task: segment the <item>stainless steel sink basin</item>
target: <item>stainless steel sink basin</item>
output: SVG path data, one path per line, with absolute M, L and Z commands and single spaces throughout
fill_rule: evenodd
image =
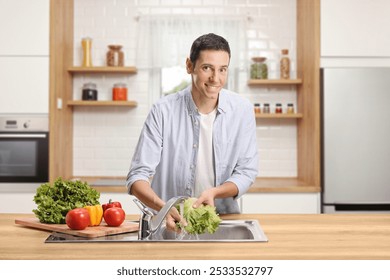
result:
M 199 235 L 181 234 L 177 234 L 171 231 L 166 230 L 165 226 L 161 228 L 161 232 L 159 236 L 158 235 L 152 240 L 167 241 L 193 241 L 191 242 L 199 241 L 203 242 L 207 241 L 220 242 L 243 242 L 264 241 L 268 241 L 267 237 L 262 230 L 257 220 L 223 220 L 218 229 L 215 233 L 211 234 L 207 233 Z
M 138 232 L 120 234 L 90 239 L 89 238 L 81 237 L 60 233 L 53 233 L 46 239 L 45 243 L 58 243 L 91 242 L 267 242 L 268 239 L 257 220 L 223 220 L 218 229 L 214 234 L 209 234 L 207 233 L 199 235 L 179 234 L 167 230 L 164 225 L 156 235 L 155 234 L 151 240 L 138 240 Z

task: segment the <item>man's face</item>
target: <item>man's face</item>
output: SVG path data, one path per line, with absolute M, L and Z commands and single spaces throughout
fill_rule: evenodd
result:
M 188 58 L 187 61 L 187 71 L 192 77 L 192 92 L 197 98 L 206 102 L 208 100 L 213 99 L 217 100 L 220 91 L 226 83 L 228 70 L 229 60 L 229 55 L 227 52 L 218 50 L 204 50 L 200 52 L 199 57 L 194 66 Z

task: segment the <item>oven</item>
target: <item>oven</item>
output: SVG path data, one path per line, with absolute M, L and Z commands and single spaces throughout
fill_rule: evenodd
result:
M 0 181 L 1 185 L 13 183 L 40 183 L 48 182 L 49 162 L 49 123 L 47 115 L 0 115 Z

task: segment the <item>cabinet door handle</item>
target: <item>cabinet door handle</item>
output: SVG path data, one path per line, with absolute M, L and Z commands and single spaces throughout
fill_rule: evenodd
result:
M 0 134 L 0 138 L 46 138 L 46 134 Z

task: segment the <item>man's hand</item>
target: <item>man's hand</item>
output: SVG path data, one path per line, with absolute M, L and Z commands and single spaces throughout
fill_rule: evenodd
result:
M 209 205 L 214 207 L 215 192 L 215 188 L 209 188 L 202 192 L 201 196 L 197 199 L 193 205 L 194 209 L 195 208 L 199 207 L 202 204 Z
M 203 191 L 199 198 L 197 199 L 193 205 L 194 209 L 198 207 L 202 204 L 209 205 L 214 207 L 215 206 L 214 201 L 216 198 L 219 198 L 234 197 L 238 195 L 238 190 L 237 186 L 233 183 L 229 181 L 228 181 L 223 184 L 219 186 L 215 187 L 212 187 Z
M 167 229 L 179 233 L 181 232 L 181 229 L 176 226 L 176 222 L 177 222 L 181 223 L 182 227 L 187 226 L 187 223 L 183 217 L 179 214 L 178 210 L 174 207 L 172 207 L 168 213 L 166 217 L 166 225 Z

